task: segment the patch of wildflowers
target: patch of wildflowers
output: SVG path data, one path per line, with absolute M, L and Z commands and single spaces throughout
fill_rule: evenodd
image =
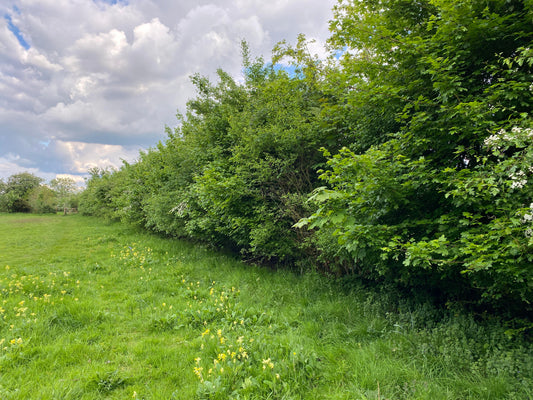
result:
M 133 243 L 130 245 L 126 245 L 121 248 L 118 255 L 112 254 L 112 257 L 118 258 L 125 266 L 132 268 L 138 268 L 145 272 L 145 267 L 154 262 L 153 258 L 152 249 L 148 247 L 139 247 L 137 243 Z M 151 272 L 151 268 L 146 269 L 150 275 Z
M 277 397 L 292 384 L 299 387 L 306 387 L 306 382 L 316 369 L 308 363 L 315 357 L 307 357 L 304 353 L 271 341 L 271 335 L 259 333 L 282 328 L 275 323 L 273 315 L 266 313 L 262 310 L 244 310 L 238 300 L 240 292 L 235 286 L 228 288 L 220 287 L 213 281 L 206 289 L 198 282 L 194 283 L 182 276 L 179 281 L 186 297 L 190 299 L 187 309 L 182 313 L 181 321 L 199 329 L 197 339 L 198 353 L 194 360 L 193 372 L 199 381 L 198 398 L 227 398 L 252 395 L 258 398 Z
M 13 271 L 9 276 L 0 277 L 0 296 L 2 300 L 0 308 L 0 319 L 11 335 L 18 334 L 14 337 L 0 339 L 0 351 L 15 351 L 23 346 L 26 341 L 20 334 L 27 327 L 37 322 L 39 311 L 43 309 L 53 307 L 57 302 L 61 302 L 72 292 L 73 280 L 67 270 L 59 272 L 51 272 L 44 276 L 19 274 Z M 6 270 L 12 269 L 6 266 Z

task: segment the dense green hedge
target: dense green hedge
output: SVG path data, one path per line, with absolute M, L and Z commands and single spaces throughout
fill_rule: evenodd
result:
M 452 1 L 344 0 L 335 7 L 331 28 L 331 59 L 322 62 L 308 54 L 305 39 L 300 37 L 295 48 L 281 42 L 274 51 L 274 67 L 260 59 L 251 61 L 244 45 L 244 83 L 239 83 L 221 70 L 216 83 L 194 75 L 197 97 L 190 101 L 177 129 L 168 133 L 168 139 L 142 155 L 136 164 L 126 164 L 118 171 L 93 171 L 79 208 L 85 213 L 117 218 L 174 236 L 191 238 L 240 251 L 246 259 L 305 268 L 317 268 L 337 274 L 354 274 L 375 282 L 390 283 L 415 291 L 425 291 L 444 301 L 464 301 L 516 312 L 531 311 L 533 263 L 533 121 L 530 114 L 533 104 L 533 8 L 531 1 L 487 0 Z M 290 59 L 293 68 L 279 68 L 276 61 Z

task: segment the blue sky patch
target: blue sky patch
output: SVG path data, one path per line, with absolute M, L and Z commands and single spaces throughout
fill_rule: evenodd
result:
M 121 4 L 124 5 L 128 5 L 128 0 L 93 0 L 93 2 L 98 3 L 105 3 L 111 5 Z
M 298 76 L 300 71 L 299 70 L 296 66 L 292 65 L 275 64 L 274 66 L 274 70 L 277 71 L 283 70 L 284 71 L 292 78 Z
M 18 27 L 15 25 L 13 23 L 11 16 L 5 13 L 4 18 L 8 24 L 8 29 L 14 34 L 18 41 L 20 45 L 26 49 L 27 51 L 30 47 L 30 46 L 26 40 L 24 38 Z
M 338 60 L 345 54 L 347 50 L 347 46 L 344 46 L 343 49 L 335 51 L 334 58 Z

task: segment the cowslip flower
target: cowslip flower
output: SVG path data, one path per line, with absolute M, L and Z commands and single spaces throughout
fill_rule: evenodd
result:
M 194 374 L 199 378 L 202 383 L 203 381 L 203 377 L 202 375 L 203 367 L 194 367 Z
M 262 361 L 264 371 L 268 366 L 271 369 L 275 368 L 274 367 L 274 365 L 270 358 L 266 359 L 263 359 Z

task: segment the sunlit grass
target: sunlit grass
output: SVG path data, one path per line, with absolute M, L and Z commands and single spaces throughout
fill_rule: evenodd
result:
M 394 297 L 361 288 L 348 290 L 315 274 L 298 275 L 243 265 L 229 257 L 198 246 L 144 234 L 127 227 L 78 216 L 48 216 L 0 215 L 0 399 L 13 399 L 325 399 L 526 399 L 532 396 L 532 352 L 530 343 L 516 338 L 510 340 L 498 324 L 480 325 L 470 316 L 442 312 L 426 305 L 398 304 Z

